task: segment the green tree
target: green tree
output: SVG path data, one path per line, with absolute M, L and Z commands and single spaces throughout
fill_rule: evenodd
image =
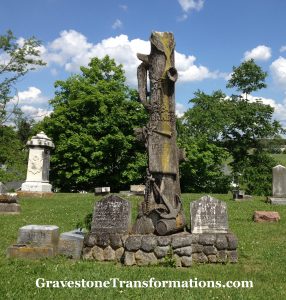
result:
M 15 107 L 7 111 L 7 106 L 11 99 L 17 95 L 17 91 L 16 84 L 18 80 L 30 71 L 36 68 L 36 66 L 42 66 L 46 64 L 40 59 L 40 53 L 39 46 L 41 45 L 40 41 L 33 37 L 26 39 L 17 40 L 10 29 L 6 34 L 0 36 L 0 57 L 2 58 L 0 61 L 0 125 L 5 123 L 13 113 Z
M 185 113 L 184 122 L 188 134 L 198 140 L 203 137 L 210 143 L 227 150 L 229 157 L 234 175 L 241 173 L 242 181 L 249 192 L 261 194 L 267 191 L 271 185 L 271 179 L 267 182 L 260 180 L 263 178 L 269 178 L 274 161 L 265 153 L 262 141 L 273 138 L 284 131 L 279 122 L 272 119 L 274 110 L 271 106 L 263 104 L 258 98 L 255 102 L 251 102 L 246 98 L 236 95 L 228 97 L 220 91 L 216 91 L 209 95 L 199 90 L 190 101 L 194 106 Z M 266 74 L 255 64 L 252 59 L 235 68 L 230 80 L 228 86 L 234 87 L 246 94 L 265 86 L 261 81 L 265 79 Z M 249 74 L 246 70 L 250 70 Z M 251 178 L 249 174 L 253 175 Z
M 235 88 L 240 91 L 246 94 L 246 98 L 247 100 L 247 95 L 253 92 L 267 87 L 265 83 L 265 80 L 268 74 L 262 70 L 260 66 L 255 63 L 254 59 L 244 61 L 239 67 L 233 67 L 233 71 L 227 85 L 228 88 Z
M 103 59 L 93 58 L 87 67 L 81 67 L 81 74 L 72 76 L 64 81 L 58 81 L 54 84 L 57 88 L 55 98 L 50 101 L 54 109 L 53 113 L 44 119 L 37 129 L 43 129 L 52 139 L 56 147 L 51 159 L 51 179 L 54 185 L 64 191 L 85 189 L 90 190 L 97 186 L 110 186 L 114 192 L 126 187 L 131 183 L 143 183 L 146 165 L 144 146 L 137 141 L 133 132 L 134 128 L 141 126 L 146 123 L 146 114 L 143 107 L 137 101 L 137 92 L 126 87 L 124 72 L 121 65 L 116 65 L 114 61 L 107 56 Z
M 186 155 L 186 160 L 180 164 L 181 180 L 180 179 L 181 187 L 183 192 L 195 192 L 218 193 L 227 193 L 229 188 L 230 180 L 230 176 L 225 175 L 223 171 L 223 165 L 229 155 L 227 151 L 223 148 L 211 143 L 204 138 L 185 137 L 179 136 L 179 142 L 180 146 L 185 149 Z
M 21 142 L 16 132 L 13 127 L 9 126 L 4 126 L 0 126 L 0 143 L 1 147 L 0 156 L 0 182 L 6 182 L 16 180 L 24 180 L 26 173 L 26 168 L 27 152 L 24 146 Z

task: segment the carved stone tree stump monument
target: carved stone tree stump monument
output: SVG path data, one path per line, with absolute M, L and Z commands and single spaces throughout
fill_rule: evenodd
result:
M 136 132 L 144 139 L 148 155 L 148 162 L 146 186 L 145 198 L 143 203 L 134 228 L 135 232 L 144 234 L 149 233 L 156 233 L 160 235 L 164 235 L 176 232 L 182 230 L 185 226 L 185 220 L 180 197 L 179 168 L 179 159 L 181 159 L 183 152 L 177 148 L 176 141 L 175 89 L 175 83 L 178 77 L 174 61 L 174 53 L 175 41 L 172 33 L 166 32 L 153 32 L 150 39 L 151 43 L 151 51 L 150 55 L 136 54 L 142 62 L 138 68 L 138 81 L 139 97 L 141 102 L 148 112 L 150 117 L 146 126 Z M 147 75 L 149 75 L 150 84 L 147 83 Z M 146 91 L 148 86 L 150 86 L 150 91 Z

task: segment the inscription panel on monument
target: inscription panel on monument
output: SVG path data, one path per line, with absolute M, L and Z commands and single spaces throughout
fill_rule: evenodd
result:
M 191 203 L 190 207 L 191 211 L 191 233 L 228 233 L 228 220 L 226 204 L 225 202 L 218 200 L 209 196 L 204 196 L 198 200 Z
M 92 222 L 91 232 L 101 233 L 99 232 L 108 233 L 128 233 L 130 228 L 131 220 L 131 206 L 130 202 L 119 197 L 115 195 L 110 195 L 95 203 L 95 205 Z
M 177 154 L 174 148 L 176 147 L 173 142 L 174 138 L 173 136 L 168 137 L 154 132 L 152 136 L 149 139 L 148 151 L 149 155 L 149 168 L 150 172 L 170 174 L 176 174 L 177 170 L 175 166 L 176 166 L 177 162 Z

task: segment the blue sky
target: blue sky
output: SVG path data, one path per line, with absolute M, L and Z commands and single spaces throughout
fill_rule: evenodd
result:
M 232 70 L 232 66 L 237 66 L 245 59 L 252 57 L 269 75 L 267 81 L 268 87 L 252 95 L 260 98 L 266 103 L 275 107 L 275 117 L 286 125 L 286 16 L 286 0 L 152 0 L 117 0 L 94 1 L 90 0 L 9 0 L 2 0 L 1 4 L 0 17 L 0 34 L 4 33 L 7 29 L 11 29 L 17 37 L 27 38 L 33 35 L 42 41 L 41 53 L 48 66 L 27 75 L 18 85 L 20 105 L 29 116 L 40 118 L 52 109 L 48 105 L 48 100 L 54 96 L 54 82 L 59 79 L 65 79 L 71 74 L 79 72 L 79 66 L 87 64 L 92 55 L 101 57 L 108 54 L 124 65 L 128 82 L 132 87 L 136 87 L 136 67 L 140 63 L 135 56 L 136 52 L 149 53 L 149 36 L 152 31 L 170 31 L 174 33 L 176 42 L 176 66 L 179 72 L 179 80 L 176 85 L 176 98 L 179 114 L 189 107 L 188 101 L 196 90 L 200 89 L 208 93 L 220 89 L 231 95 L 234 91 L 225 88 L 227 78 Z

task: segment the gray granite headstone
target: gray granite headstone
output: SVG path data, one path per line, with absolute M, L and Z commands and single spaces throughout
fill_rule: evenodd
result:
M 276 165 L 272 170 L 273 174 L 272 183 L 272 191 L 273 197 L 286 197 L 286 169 L 285 167 L 281 165 Z
M 77 230 L 73 230 L 73 231 L 63 233 L 60 235 L 58 249 L 59 254 L 61 254 L 70 257 L 74 259 L 80 259 L 82 250 L 84 237 L 84 233 Z
M 131 206 L 130 202 L 119 197 L 115 195 L 110 195 L 95 203 L 95 205 L 92 222 L 91 228 L 91 232 L 98 233 L 128 233 L 130 229 L 131 219 Z
M 17 244 L 28 244 L 34 246 L 50 246 L 56 248 L 57 248 L 59 237 L 59 227 L 54 225 L 26 225 L 28 226 L 24 226 L 19 229 L 19 233 L 17 241 Z
M 204 196 L 196 201 L 192 202 L 190 206 L 191 222 L 191 232 L 196 234 L 201 233 L 228 233 L 228 220 L 226 204 L 225 202 L 218 200 L 210 196 Z
M 0 194 L 8 192 L 7 191 L 7 190 L 5 186 L 1 181 L 0 184 Z

